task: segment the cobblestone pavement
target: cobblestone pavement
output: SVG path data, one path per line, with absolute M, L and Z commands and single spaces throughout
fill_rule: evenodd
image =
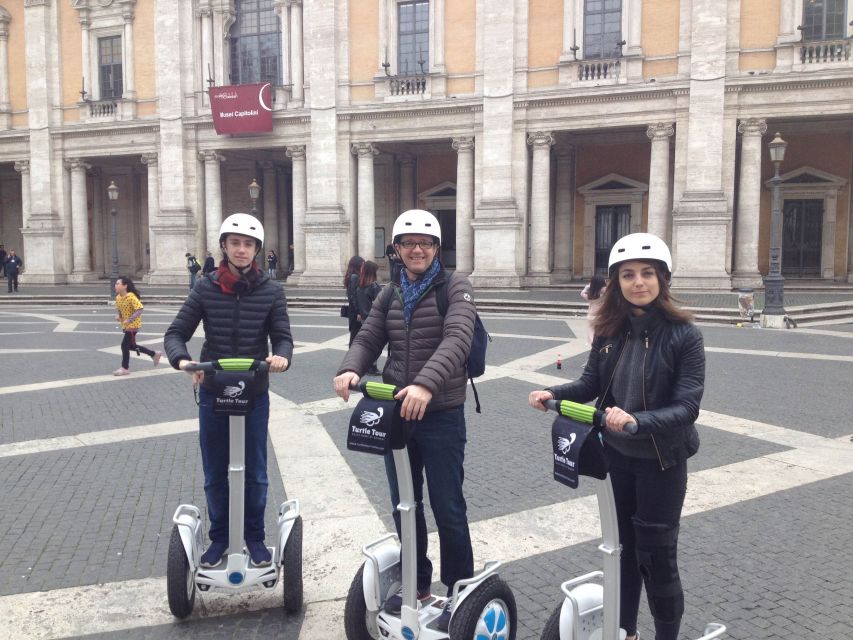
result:
M 193 398 L 186 375 L 133 356 L 130 376 L 118 379 L 108 374 L 118 366 L 120 336 L 108 307 L 32 305 L 0 308 L 0 485 L 0 636 L 11 638 L 230 638 L 343 639 L 341 618 L 346 591 L 361 559 L 360 547 L 392 526 L 381 458 L 346 451 L 345 424 L 351 408 L 333 396 L 330 380 L 347 347 L 346 322 L 328 312 L 294 311 L 291 318 L 297 349 L 292 370 L 271 380 L 269 532 L 274 529 L 274 506 L 288 497 L 299 498 L 305 520 L 305 608 L 291 617 L 281 610 L 281 593 L 202 594 L 189 620 L 177 622 L 169 614 L 165 590 L 166 555 L 173 511 L 181 502 L 205 507 Z M 707 620 L 727 623 L 727 637 L 741 640 L 842 639 L 853 630 L 853 537 L 851 533 L 853 462 L 850 381 L 853 370 L 853 324 L 787 331 L 703 326 L 709 370 L 700 427 L 702 447 L 688 465 L 691 473 L 680 542 L 686 602 L 683 637 L 698 638 Z M 551 479 L 547 417 L 526 407 L 527 391 L 578 375 L 585 360 L 583 321 L 485 316 L 494 338 L 489 350 L 489 370 L 477 383 L 484 414 L 467 405 L 466 493 L 477 565 L 489 559 L 504 559 L 501 574 L 513 588 L 519 606 L 518 640 L 538 639 L 548 616 L 561 601 L 560 582 L 599 567 L 597 520 L 590 486 L 572 492 Z M 157 350 L 176 308 L 147 307 L 139 340 Z M 652 624 L 643 602 L 639 627 L 650 637 Z

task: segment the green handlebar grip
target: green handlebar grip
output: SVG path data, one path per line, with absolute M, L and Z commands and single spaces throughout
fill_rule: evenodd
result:
M 594 416 L 596 411 L 595 407 L 571 401 L 564 400 L 559 403 L 559 408 L 560 414 L 581 423 L 590 424 L 594 424 Z
M 370 381 L 363 384 L 364 392 L 370 397 L 377 400 L 394 400 L 397 389 L 394 385 Z
M 255 361 L 253 358 L 224 358 L 217 361 L 222 370 L 229 371 L 250 371 Z

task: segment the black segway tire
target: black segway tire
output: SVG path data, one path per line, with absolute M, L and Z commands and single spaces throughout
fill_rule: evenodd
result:
M 363 580 L 364 564 L 358 570 L 351 584 L 347 597 L 344 614 L 344 627 L 347 640 L 375 640 L 379 637 L 371 634 L 367 625 L 367 610 L 364 597 Z
M 497 575 L 491 575 L 479 587 L 460 604 L 450 620 L 449 636 L 451 640 L 471 640 L 481 635 L 497 640 L 514 640 L 516 635 L 517 619 L 517 611 L 515 598 L 509 586 Z M 492 613 L 502 611 L 506 618 L 505 626 L 500 625 L 500 616 L 489 615 L 490 609 Z
M 544 628 L 541 636 L 541 640 L 560 640 L 560 620 L 562 608 L 562 603 L 556 607 L 556 609 L 549 618 Z
M 192 612 L 196 593 L 196 587 L 193 573 L 183 545 L 178 526 L 174 525 L 172 531 L 169 544 L 167 560 L 167 592 L 170 611 L 176 618 L 185 618 Z
M 298 612 L 303 606 L 302 548 L 303 530 L 303 522 L 301 516 L 297 516 L 282 553 L 282 581 L 284 594 L 283 599 L 285 612 L 292 613 Z

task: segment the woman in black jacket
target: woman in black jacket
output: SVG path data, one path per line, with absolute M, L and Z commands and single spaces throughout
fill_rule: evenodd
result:
M 677 564 L 677 537 L 687 481 L 687 459 L 698 451 L 699 441 L 695 425 L 704 388 L 705 359 L 702 337 L 689 314 L 673 304 L 669 287 L 673 260 L 664 241 L 650 234 L 640 233 L 622 237 L 612 248 L 609 263 L 610 281 L 595 326 L 595 338 L 585 370 L 577 381 L 529 394 L 529 404 L 544 411 L 543 400 L 550 399 L 588 402 L 596 398 L 596 407 L 605 411 L 604 441 L 615 497 L 621 549 L 620 624 L 627 631 L 627 640 L 636 640 L 639 599 L 644 584 L 658 640 L 676 640 L 685 604 Z M 633 437 L 622 430 L 626 424 L 636 422 L 639 431 Z
M 236 213 L 223 220 L 220 233 L 220 244 L 224 258 L 217 271 L 202 278 L 192 290 L 165 334 L 164 342 L 169 361 L 174 368 L 183 370 L 194 361 L 186 347 L 199 323 L 203 322 L 205 337 L 199 361 L 236 357 L 251 358 L 268 362 L 270 373 L 287 370 L 292 358 L 293 345 L 283 288 L 264 274 L 256 262 L 264 240 L 263 226 L 256 218 L 244 213 Z M 239 551 L 243 541 L 228 540 L 228 466 L 229 436 L 228 415 L 213 412 L 212 384 L 201 371 L 193 374 L 194 384 L 202 384 L 199 393 L 199 435 L 204 471 L 211 543 L 199 561 L 204 568 L 218 565 L 230 546 Z M 259 373 L 256 380 L 254 408 L 246 416 L 244 538 L 254 566 L 270 565 L 271 555 L 264 542 L 264 515 L 268 485 L 266 448 L 269 413 L 268 375 Z
M 357 291 L 361 268 L 365 261 L 361 256 L 353 256 L 349 260 L 343 283 L 346 290 L 348 305 L 347 309 L 348 325 L 350 335 L 349 342 L 350 347 L 354 339 L 361 327 L 362 323 L 359 319 L 357 300 Z

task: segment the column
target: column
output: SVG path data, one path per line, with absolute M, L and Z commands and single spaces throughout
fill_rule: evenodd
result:
M 212 21 L 212 8 L 207 4 L 202 3 L 202 5 L 199 9 L 201 37 L 201 60 L 202 64 L 201 75 L 201 89 L 206 93 L 209 86 L 207 80 L 211 77 L 215 77 L 212 65 L 213 58 Z
M 670 240 L 670 160 L 670 139 L 674 134 L 674 128 L 672 123 L 656 123 L 648 127 L 646 134 L 651 141 L 651 152 L 649 178 L 648 222 L 648 232 L 659 237 L 669 244 Z
M 400 169 L 399 210 L 397 214 L 416 207 L 415 176 L 415 160 L 413 156 L 406 154 L 398 156 Z
M 759 225 L 760 216 L 762 137 L 768 131 L 765 119 L 748 119 L 740 122 L 738 132 L 742 134 L 739 183 L 735 234 L 734 277 L 734 285 L 740 287 L 761 286 L 762 280 L 758 265 Z
M 546 276 L 550 271 L 550 149 L 554 142 L 551 132 L 536 132 L 529 135 L 527 141 L 533 148 L 531 191 L 530 202 L 530 235 L 531 258 L 530 263 L 531 275 L 540 276 Z
M 22 213 L 22 227 L 28 227 L 30 210 L 31 206 L 30 201 L 30 163 L 28 159 L 14 162 L 14 170 L 21 174 L 21 191 Z
M 429 4 L 430 21 L 429 36 L 431 41 L 429 45 L 429 54 L 430 60 L 428 71 L 431 77 L 430 84 L 430 92 L 433 98 L 446 96 L 445 36 L 445 0 L 432 0 Z
M 290 57 L 292 81 L 291 97 L 293 102 L 301 104 L 304 100 L 304 64 L 303 41 L 302 0 L 288 0 L 288 5 L 290 8 L 290 26 L 291 36 Z
M 474 137 L 460 137 L 453 139 L 452 147 L 457 153 L 456 202 L 456 271 L 461 274 L 469 275 L 473 270 L 474 233 L 471 225 L 474 215 Z
M 286 173 L 280 167 L 276 173 L 276 183 L 278 186 L 278 207 L 279 219 L 278 246 L 280 248 L 277 252 L 279 259 L 279 265 L 283 274 L 287 274 L 288 260 L 288 250 L 291 243 L 289 227 L 290 211 L 288 205 Z
M 156 235 L 154 229 L 154 224 L 157 219 L 159 212 L 159 184 L 158 153 L 146 153 L 141 156 L 141 163 L 147 166 L 147 194 L 148 216 L 148 235 L 149 257 L 149 272 L 153 271 L 156 264 Z
M 80 9 L 79 20 L 81 31 L 82 74 L 82 89 L 87 92 L 86 98 L 94 98 L 94 83 L 91 74 L 90 45 L 90 36 L 89 29 L 90 25 L 88 9 Z M 84 96 L 81 95 L 81 101 Z
M 274 10 L 279 16 L 281 28 L 281 44 L 282 74 L 282 84 L 286 86 L 290 84 L 290 38 L 289 15 L 286 0 L 273 0 Z
M 378 150 L 370 143 L 357 143 L 352 145 L 352 153 L 358 157 L 357 170 L 357 187 L 358 191 L 357 208 L 357 240 L 358 254 L 366 260 L 373 259 L 375 250 L 375 196 L 374 173 L 374 156 L 378 155 Z
M 292 159 L 292 201 L 294 260 L 294 272 L 298 277 L 305 269 L 305 232 L 304 228 L 307 204 L 306 179 L 306 161 L 305 154 L 306 148 L 303 144 L 287 147 L 286 155 Z
M 260 162 L 262 170 L 262 190 L 261 195 L 263 199 L 263 221 L 265 237 L 265 250 L 273 249 L 276 250 L 277 255 L 281 256 L 281 248 L 278 243 L 279 228 L 278 225 L 278 213 L 276 203 L 276 197 L 277 191 L 275 177 L 275 167 L 273 163 L 268 161 Z
M 200 159 L 204 162 L 205 184 L 205 202 L 206 250 L 216 253 L 219 245 L 219 232 L 222 222 L 222 207 L 220 163 L 225 160 L 224 156 L 213 150 L 199 152 Z
M 8 11 L 0 7 L 0 130 L 9 128 L 10 93 L 9 88 L 8 45 L 9 32 L 8 27 L 11 17 Z
M 567 62 L 577 60 L 576 49 L 574 52 L 571 48 L 577 46 L 577 33 L 578 27 L 575 15 L 575 10 L 576 0 L 563 0 L 563 41 L 562 52 L 560 58 L 560 62 Z
M 623 9 L 625 16 L 623 19 L 623 29 L 627 18 L 627 28 L 623 32 L 623 39 L 626 40 L 625 51 L 625 55 L 641 55 L 642 51 L 641 35 L 642 33 L 642 0 L 628 0 L 624 3 L 628 6 Z
M 134 60 L 133 15 L 132 5 L 123 12 L 124 28 L 124 32 L 123 45 L 124 49 L 123 72 L 124 76 L 123 98 L 131 101 L 136 99 L 135 83 Z
M 71 203 L 73 258 L 72 275 L 82 278 L 91 273 L 90 242 L 87 195 L 86 190 L 86 171 L 92 166 L 82 160 L 77 158 L 66 160 L 65 165 L 71 174 Z
M 574 202 L 574 179 L 575 149 L 570 146 L 558 152 L 556 162 L 556 191 L 554 237 L 554 268 L 553 272 L 555 282 L 570 282 L 573 276 Z

